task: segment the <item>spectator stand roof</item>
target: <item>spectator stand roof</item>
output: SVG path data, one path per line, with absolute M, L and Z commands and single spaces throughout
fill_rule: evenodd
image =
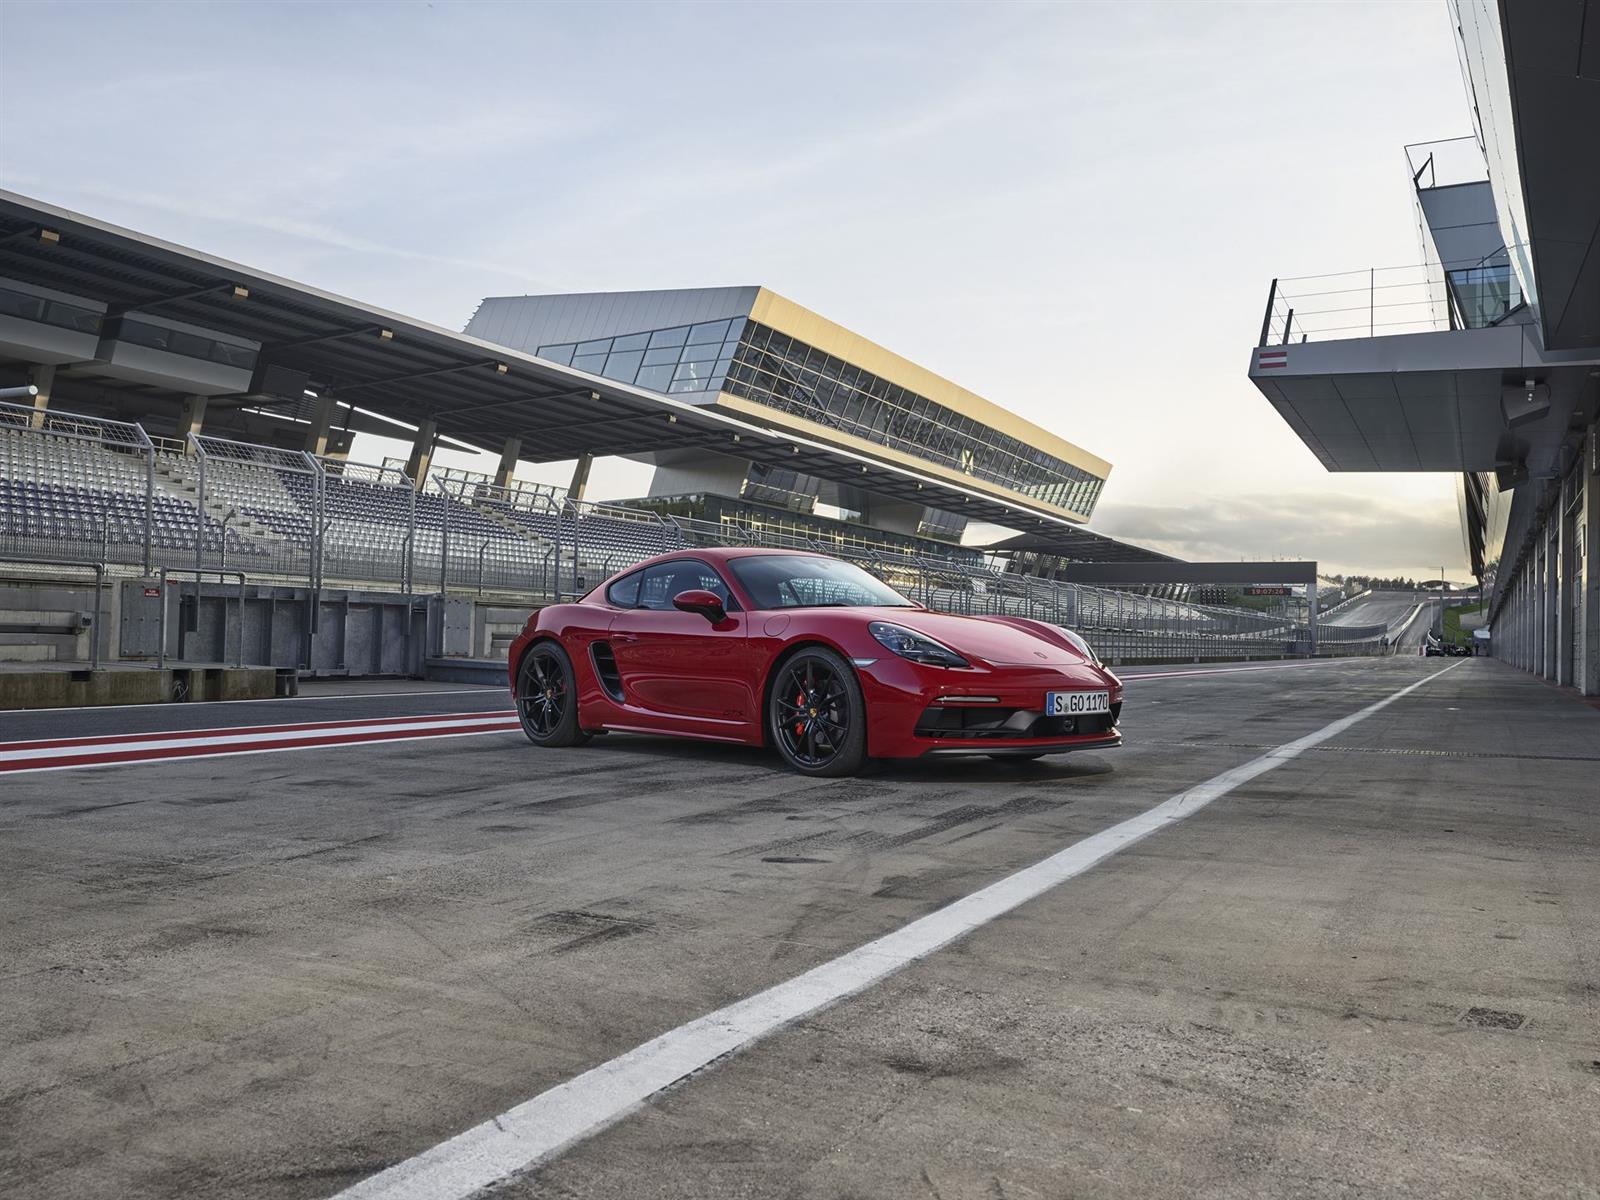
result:
M 691 448 L 722 451 L 760 463 L 783 466 L 898 500 L 930 505 L 1024 532 L 1069 531 L 1078 528 L 1056 516 L 881 459 L 826 444 L 566 367 L 0 189 L 0 276 L 102 303 L 110 316 L 147 312 L 260 344 L 258 362 L 309 373 L 311 389 L 339 400 L 334 430 L 409 437 L 393 423 L 435 422 L 440 442 L 498 452 L 509 437 L 521 438 L 521 459 L 535 462 Z M 59 368 L 53 403 L 135 419 L 176 410 L 181 393 L 97 374 L 95 361 Z M 245 428 L 243 410 L 277 410 L 290 419 L 304 419 L 308 402 L 236 394 L 211 397 L 206 414 L 206 432 L 238 437 Z

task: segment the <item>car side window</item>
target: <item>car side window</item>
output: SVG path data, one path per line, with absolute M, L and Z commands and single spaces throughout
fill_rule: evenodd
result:
M 611 605 L 621 608 L 632 608 L 637 606 L 640 592 L 642 573 L 636 571 L 615 582 L 607 591 L 606 598 Z
M 728 587 L 716 570 L 707 564 L 698 560 L 686 559 L 660 563 L 640 573 L 642 577 L 638 592 L 637 607 L 655 610 L 671 610 L 674 597 L 685 591 L 698 589 L 712 592 L 720 598 L 728 611 L 735 611 L 738 607 Z

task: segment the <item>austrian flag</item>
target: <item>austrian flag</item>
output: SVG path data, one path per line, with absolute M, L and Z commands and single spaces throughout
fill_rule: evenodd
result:
M 1259 369 L 1282 368 L 1287 365 L 1287 349 L 1261 349 L 1258 354 L 1257 365 Z

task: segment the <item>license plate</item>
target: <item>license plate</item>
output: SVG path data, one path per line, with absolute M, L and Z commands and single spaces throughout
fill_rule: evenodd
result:
M 1109 692 L 1105 691 L 1096 692 L 1047 692 L 1045 699 L 1045 713 L 1049 716 L 1072 716 L 1110 712 Z

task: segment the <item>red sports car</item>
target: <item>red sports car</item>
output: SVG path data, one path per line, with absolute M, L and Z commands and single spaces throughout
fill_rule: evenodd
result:
M 1042 622 L 1011 616 L 962 616 L 933 612 L 909 600 L 855 565 L 822 555 L 780 550 L 706 548 L 663 555 L 618 574 L 577 601 L 536 610 L 509 651 L 510 681 L 523 731 L 538 746 L 573 746 L 602 731 L 632 731 L 774 747 L 794 770 L 819 777 L 851 774 L 869 757 L 910 758 L 933 754 L 981 754 L 1019 758 L 1118 746 L 1122 685 L 1078 635 Z

